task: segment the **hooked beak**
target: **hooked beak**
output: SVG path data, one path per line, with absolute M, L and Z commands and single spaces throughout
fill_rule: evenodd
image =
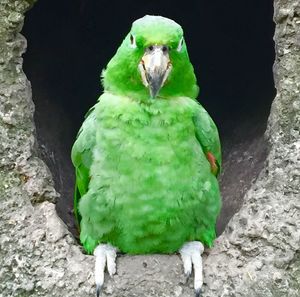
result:
M 144 85 L 149 88 L 151 98 L 155 98 L 164 84 L 171 70 L 172 66 L 169 57 L 168 47 L 161 45 L 155 45 L 153 46 L 149 46 L 146 50 L 139 64 L 139 69 L 141 74 L 142 80 Z

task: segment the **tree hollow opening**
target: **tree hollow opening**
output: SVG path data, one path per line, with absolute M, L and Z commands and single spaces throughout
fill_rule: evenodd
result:
M 23 32 L 28 41 L 28 49 L 24 59 L 24 69 L 32 85 L 34 102 L 36 106 L 35 120 L 41 157 L 45 160 L 53 175 L 57 191 L 62 195 L 57 204 L 57 212 L 72 231 L 76 234 L 72 212 L 73 202 L 74 174 L 70 158 L 70 151 L 85 114 L 101 94 L 100 73 L 115 52 L 130 28 L 132 21 L 147 14 L 161 15 L 174 19 L 183 27 L 191 61 L 193 63 L 200 87 L 199 101 L 213 117 L 219 129 L 223 150 L 223 172 L 221 178 L 221 186 L 223 201 L 223 207 L 217 227 L 219 233 L 223 230 L 231 217 L 240 208 L 245 194 L 263 167 L 267 151 L 267 144 L 263 137 L 272 101 L 275 96 L 272 68 L 274 57 L 274 47 L 273 2 L 257 0 L 237 1 L 194 1 L 190 3 L 185 1 L 175 4 L 171 1 L 154 2 L 128 1 L 119 2 L 111 1 L 105 3 L 95 0 L 65 0 L 55 6 L 51 0 L 39 1 L 27 14 Z

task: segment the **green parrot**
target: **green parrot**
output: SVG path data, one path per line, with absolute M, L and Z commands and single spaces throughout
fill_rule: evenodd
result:
M 130 31 L 102 74 L 103 92 L 95 106 L 90 109 L 82 125 L 72 149 L 72 159 L 76 172 L 76 184 L 74 204 L 75 215 L 80 227 L 80 240 L 87 253 L 94 253 L 96 258 L 95 275 L 98 297 L 104 281 L 104 270 L 106 266 L 110 276 L 116 272 L 116 256 L 118 251 L 129 254 L 172 253 L 179 251 L 183 262 L 184 272 L 189 276 L 194 266 L 194 284 L 196 296 L 200 296 L 201 288 L 203 283 L 201 255 L 205 245 L 211 247 L 216 236 L 215 231 L 216 220 L 221 208 L 221 200 L 217 178 L 221 165 L 221 155 L 220 142 L 216 126 L 207 112 L 196 100 L 199 90 L 193 68 L 190 62 L 181 26 L 172 20 L 164 17 L 148 15 L 135 21 Z

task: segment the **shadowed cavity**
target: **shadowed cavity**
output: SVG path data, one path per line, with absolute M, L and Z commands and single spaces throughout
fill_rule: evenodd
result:
M 200 87 L 199 100 L 211 115 L 219 128 L 223 150 L 223 172 L 221 178 L 221 185 L 223 200 L 223 208 L 217 225 L 218 233 L 222 231 L 234 213 L 240 208 L 244 194 L 253 182 L 263 167 L 267 149 L 263 136 L 265 130 L 271 103 L 275 95 L 272 71 L 274 56 L 273 34 L 275 29 L 272 20 L 273 10 L 272 1 L 251 0 L 243 1 L 234 0 L 229 2 L 220 1 L 195 1 L 191 3 L 183 1 L 175 5 L 173 1 L 148 2 L 134 1 L 108 2 L 102 3 L 96 0 L 66 0 L 55 6 L 51 0 L 38 1 L 32 10 L 27 13 L 23 33 L 28 41 L 28 50 L 25 55 L 24 68 L 33 88 L 33 97 L 36 107 L 35 120 L 41 157 L 45 160 L 53 174 L 56 186 L 61 195 L 57 205 L 57 212 L 75 234 L 74 219 L 72 214 L 74 174 L 70 159 L 70 150 L 85 113 L 96 101 L 102 91 L 100 83 L 100 73 L 114 53 L 129 30 L 132 21 L 147 14 L 162 15 L 173 19 L 183 26 L 190 57 L 194 66 Z

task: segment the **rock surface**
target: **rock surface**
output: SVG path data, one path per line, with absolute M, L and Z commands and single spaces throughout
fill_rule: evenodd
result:
M 300 23 L 300 1 L 286 1 L 276 0 L 274 19 L 276 23 L 275 39 L 276 49 L 276 59 L 274 67 L 274 72 L 277 95 L 273 103 L 266 135 L 269 142 L 269 152 L 266 164 L 257 181 L 246 194 L 242 208 L 231 220 L 222 236 L 218 239 L 218 243 L 205 262 L 206 278 L 206 288 L 204 296 L 296 296 L 300 296 L 300 231 L 298 227 L 300 223 L 300 102 L 299 94 L 300 88 L 300 45 L 299 41 Z
M 34 1 L 16 0 L 2 0 L 0 4 L 0 204 L 0 297 L 13 296 L 94 296 L 93 257 L 84 255 L 74 239 L 57 215 L 53 202 L 58 196 L 54 188 L 50 173 L 45 165 L 37 156 L 33 116 L 34 108 L 31 98 L 31 87 L 22 70 L 22 55 L 26 47 L 26 41 L 19 33 L 21 29 L 25 12 Z M 266 134 L 269 144 L 269 152 L 265 166 L 256 182 L 247 193 L 241 210 L 232 218 L 225 231 L 218 239 L 215 247 L 209 253 L 205 260 L 205 283 L 203 296 L 248 296 L 300 296 L 300 290 L 300 196 L 300 102 L 299 98 L 300 78 L 300 43 L 299 39 L 300 23 L 300 2 L 295 0 L 275 0 L 276 44 L 276 61 L 274 66 L 275 84 L 278 92 L 273 104 Z M 118 260 L 118 275 L 111 279 L 107 278 L 104 296 L 193 296 L 192 284 L 184 279 L 178 255 L 169 256 L 155 255 L 153 256 L 120 256 Z

